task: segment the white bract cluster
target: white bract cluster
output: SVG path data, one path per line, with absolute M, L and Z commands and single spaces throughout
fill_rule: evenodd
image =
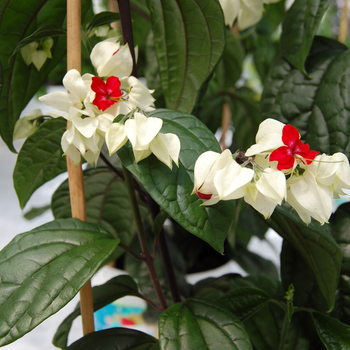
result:
M 211 205 L 223 200 L 242 198 L 266 218 L 270 217 L 277 205 L 281 205 L 283 200 L 287 201 L 297 212 L 302 220 L 308 224 L 313 217 L 322 224 L 328 221 L 333 209 L 333 199 L 345 194 L 343 189 L 350 189 L 350 168 L 348 159 L 342 152 L 329 156 L 309 149 L 309 145 L 304 143 L 300 139 L 300 135 L 296 128 L 271 119 L 268 119 L 261 123 L 256 138 L 256 143 L 246 151 L 233 155 L 227 149 L 222 153 L 206 152 L 199 157 L 194 167 L 194 188 L 193 193 L 197 193 L 198 197 L 205 201 L 202 205 Z
M 26 46 L 22 47 L 20 51 L 23 59 L 28 66 L 29 66 L 32 62 L 39 72 L 47 59 L 48 58 L 52 59 L 51 50 L 54 42 L 52 38 L 48 37 L 39 41 L 41 42 L 35 41 L 30 43 Z
M 140 113 L 129 113 L 134 110 L 145 112 L 151 111 L 154 100 L 149 89 L 136 78 L 131 75 L 133 63 L 128 45 L 121 46 L 116 38 L 111 38 L 96 44 L 91 53 L 91 61 L 96 70 L 99 77 L 88 74 L 81 75 L 77 70 L 69 70 L 62 81 L 68 92 L 53 92 L 38 98 L 45 104 L 58 110 L 46 113 L 53 117 L 63 117 L 70 122 L 68 130 L 63 134 L 61 143 L 64 153 L 69 156 L 77 167 L 82 155 L 89 164 L 97 163 L 105 138 L 111 154 L 121 147 L 126 141 L 119 148 L 121 135 L 116 132 L 116 127 L 127 131 L 129 140 L 133 144 L 136 161 L 140 161 L 153 152 L 158 158 L 170 167 L 169 159 L 173 159 L 177 165 L 179 149 L 179 139 L 176 143 L 176 155 L 174 149 L 168 150 L 168 148 L 173 146 L 175 135 L 169 136 L 160 136 L 159 129 L 154 137 L 150 137 L 144 126 L 150 124 L 149 130 L 154 133 L 152 120 L 159 118 L 148 118 Z M 113 124 L 114 119 L 121 114 L 130 114 L 130 119 L 125 122 L 125 126 L 120 124 Z M 135 142 L 139 140 L 150 139 L 148 144 L 143 142 Z M 136 120 L 143 120 L 141 128 Z
M 236 20 L 240 30 L 243 30 L 256 24 L 259 22 L 263 15 L 264 8 L 264 4 L 274 3 L 280 0 L 219 0 L 220 3 L 223 10 L 226 25 L 232 26 Z

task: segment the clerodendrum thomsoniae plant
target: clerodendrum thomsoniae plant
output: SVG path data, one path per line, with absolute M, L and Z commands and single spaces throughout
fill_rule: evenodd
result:
M 335 209 L 334 203 L 350 190 L 349 143 L 350 128 L 349 79 L 350 55 L 346 45 L 332 37 L 338 8 L 328 0 L 314 1 L 296 0 L 287 11 L 284 1 L 239 0 L 119 0 L 119 14 L 106 11 L 94 14 L 90 0 L 81 1 L 82 69 L 74 67 L 65 73 L 66 33 L 70 42 L 72 28 L 70 0 L 66 9 L 65 0 L 6 0 L 0 8 L 0 61 L 1 65 L 0 132 L 9 149 L 14 152 L 13 139 L 26 137 L 14 170 L 14 185 L 22 209 L 37 188 L 67 170 L 66 157 L 74 164 L 66 181 L 53 194 L 51 207 L 55 220 L 18 236 L 0 252 L 0 345 L 6 345 L 21 337 L 68 303 L 105 263 L 116 261 L 127 273 L 93 289 L 93 303 L 96 310 L 126 295 L 138 296 L 147 302 L 158 324 L 158 338 L 134 330 L 117 328 L 90 333 L 68 347 L 67 338 L 71 323 L 80 313 L 78 308 L 61 324 L 53 339 L 54 345 L 63 349 L 234 349 L 350 349 L 349 277 L 350 207 L 346 202 Z M 262 239 L 269 227 L 283 237 L 280 273 L 270 261 L 249 251 L 246 246 L 254 235 Z M 71 217 L 70 197 L 75 190 L 70 174 L 81 167 L 81 161 L 89 164 L 83 172 L 87 222 Z M 215 268 L 233 259 L 246 271 L 246 275 L 230 274 L 202 280 L 193 286 L 186 281 L 186 274 Z M 52 108 L 44 115 L 38 109 L 19 119 L 20 113 L 39 89 L 40 101 Z M 59 84 L 63 78 L 64 91 L 41 93 L 49 82 Z M 338 38 L 347 39 L 342 24 Z M 87 313 L 82 293 L 83 320 Z M 68 67 L 72 48 L 68 43 Z M 315 36 L 318 29 L 328 37 Z

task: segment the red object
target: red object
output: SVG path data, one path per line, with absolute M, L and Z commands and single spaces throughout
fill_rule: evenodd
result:
M 121 318 L 121 325 L 124 326 L 131 326 L 136 324 L 133 320 L 125 318 Z
M 308 144 L 304 144 L 300 139 L 300 135 L 297 129 L 291 125 L 288 124 L 283 127 L 282 134 L 282 142 L 287 146 L 282 146 L 272 152 L 269 158 L 270 161 L 278 161 L 277 170 L 283 170 L 293 168 L 296 158 L 299 159 L 305 163 L 310 164 L 319 152 L 311 150 Z
M 199 191 L 203 185 L 203 184 L 199 187 L 198 191 L 196 191 L 197 196 L 201 199 L 203 200 L 207 200 L 211 199 L 212 195 L 213 194 L 206 194 L 199 192 Z
M 94 77 L 92 79 L 91 89 L 96 93 L 93 103 L 95 105 L 102 111 L 104 111 L 119 101 L 122 94 L 120 87 L 121 84 L 119 78 L 112 76 L 107 78 L 106 83 L 101 79 L 102 78 Z

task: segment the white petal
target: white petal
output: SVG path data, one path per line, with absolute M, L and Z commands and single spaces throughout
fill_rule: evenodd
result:
M 73 69 L 72 69 L 68 71 L 63 79 L 63 84 L 65 87 L 74 98 L 74 99 L 78 99 L 81 102 L 83 102 L 87 95 L 89 90 L 86 86 L 85 83 L 80 74 L 77 70 Z
M 192 192 L 192 194 L 196 193 L 196 192 L 203 184 L 207 176 L 213 165 L 220 155 L 220 153 L 209 151 L 202 153 L 198 158 L 195 163 L 194 170 L 194 188 Z
M 170 133 L 165 134 L 159 133 L 155 138 L 154 138 L 150 144 L 150 148 L 153 154 L 161 161 L 165 164 L 172 170 L 172 159 L 178 167 L 178 158 L 180 150 L 180 141 L 177 135 Z
M 29 66 L 32 62 L 33 61 L 32 56 L 33 52 L 35 52 L 39 44 L 37 42 L 33 42 L 25 46 L 20 50 L 22 57 L 27 65 Z
M 132 73 L 133 63 L 132 57 L 128 45 L 123 45 L 114 55 L 113 53 L 107 61 L 106 61 L 104 65 L 100 65 L 98 71 L 99 76 L 103 77 L 106 76 L 115 76 L 121 78 L 128 76 Z
M 244 197 L 245 202 L 252 206 L 253 208 L 263 215 L 265 219 L 268 219 L 272 214 L 276 206 L 276 203 L 272 201 L 258 191 L 257 192 L 255 198 L 254 198 L 249 194 L 251 193 L 248 188 L 247 194 Z
M 230 0 L 219 0 L 220 3 L 223 11 L 225 20 L 225 24 L 230 26 L 231 27 L 238 16 L 240 8 L 240 1 L 238 0 L 234 1 Z
M 135 157 L 136 164 L 137 163 L 142 160 L 146 158 L 152 153 L 150 149 L 140 150 L 142 151 L 136 150 L 134 148 L 133 152 Z
M 129 139 L 132 144 L 134 150 L 145 150 L 149 149 L 149 145 L 152 140 L 156 137 L 161 128 L 163 123 L 162 119 L 158 118 L 151 117 L 147 118 L 147 117 L 140 113 L 136 112 L 134 115 L 134 119 L 130 119 L 125 122 L 126 133 Z
M 258 130 L 256 137 L 256 144 L 251 146 L 245 153 L 246 156 L 252 156 L 260 153 L 274 150 L 284 145 L 282 141 L 282 130 L 285 124 L 273 119 L 267 119 L 261 123 Z
M 215 187 L 219 193 L 220 199 L 225 200 L 237 199 L 243 197 L 246 193 L 248 184 L 250 183 L 254 175 L 253 169 L 243 168 L 232 159 L 225 168 L 217 172 L 214 179 L 214 183 Z
M 68 144 L 63 134 L 61 141 L 61 146 L 65 155 L 69 157 L 73 162 L 76 168 L 80 163 L 81 159 L 81 155 L 74 145 Z
M 39 101 L 45 104 L 46 105 L 56 109 L 62 111 L 68 112 L 70 107 L 71 107 L 74 100 L 73 96 L 65 92 L 64 92 L 56 91 L 58 92 L 53 92 L 40 97 L 39 96 Z
M 287 188 L 285 175 L 281 171 L 270 169 L 272 168 L 266 168 L 263 173 L 261 173 L 260 177 L 256 184 L 258 190 L 262 195 L 267 197 L 271 200 L 276 204 L 281 204 L 286 195 Z
M 333 186 L 336 193 L 342 194 L 342 189 L 350 189 L 350 170 L 349 161 L 347 157 L 342 153 L 334 153 L 330 158 L 331 161 L 339 161 L 336 176 L 335 182 Z
M 124 89 L 131 89 L 128 98 L 128 102 L 131 109 L 139 107 L 143 110 L 145 110 L 153 104 L 155 100 L 151 94 L 153 91 L 149 89 L 144 85 L 135 77 L 132 76 L 128 78 L 121 79 L 121 87 Z
M 114 53 L 119 50 L 120 44 L 117 37 L 113 37 L 115 38 L 110 38 L 98 43 L 94 47 L 91 52 L 90 58 L 93 65 L 96 69 L 98 73 L 99 77 L 100 76 L 99 72 L 104 66 Z
M 87 118 L 81 118 L 81 116 L 77 116 L 72 118 L 72 122 L 73 124 L 76 128 L 84 137 L 89 138 L 95 133 L 98 126 L 99 122 L 97 118 L 85 117 Z
M 127 142 L 128 138 L 127 138 L 124 125 L 117 123 L 113 123 L 108 129 L 105 136 L 106 143 L 109 151 L 110 156 L 111 155 L 116 152 Z

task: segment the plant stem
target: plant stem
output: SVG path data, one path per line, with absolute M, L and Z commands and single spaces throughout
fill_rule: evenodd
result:
M 123 166 L 123 170 L 125 182 L 127 188 L 130 201 L 135 222 L 138 236 L 140 243 L 142 251 L 142 257 L 147 266 L 151 279 L 162 309 L 163 310 L 167 309 L 167 303 L 156 271 L 154 265 L 154 261 L 150 253 L 146 237 L 144 231 L 135 191 L 133 184 L 132 176 L 128 170 Z
M 144 258 L 140 255 L 138 254 L 134 251 L 128 246 L 125 244 L 121 242 L 119 243 L 119 247 L 123 249 L 128 253 L 134 258 L 139 261 L 144 261 Z
M 288 333 L 289 323 L 288 312 L 286 309 L 285 314 L 282 328 L 282 332 L 281 334 L 279 346 L 278 350 L 283 350 L 286 339 L 287 333 Z
M 159 248 L 164 270 L 169 287 L 172 297 L 174 303 L 181 302 L 181 297 L 176 278 L 167 243 L 165 233 L 163 228 L 159 234 Z M 155 201 L 148 195 L 147 200 L 150 210 L 153 222 L 157 216 L 159 212 L 159 207 Z

